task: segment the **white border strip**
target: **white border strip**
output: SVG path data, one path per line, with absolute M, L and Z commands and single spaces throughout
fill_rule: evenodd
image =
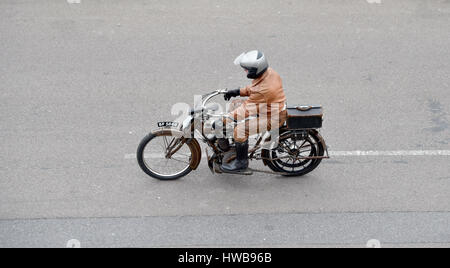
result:
M 450 150 L 401 150 L 397 151 L 330 151 L 329 153 L 330 157 L 337 157 L 360 156 L 450 156 Z M 158 158 L 163 157 L 163 155 L 157 154 L 146 154 L 144 158 Z M 136 159 L 136 154 L 126 154 L 124 158 L 127 159 Z

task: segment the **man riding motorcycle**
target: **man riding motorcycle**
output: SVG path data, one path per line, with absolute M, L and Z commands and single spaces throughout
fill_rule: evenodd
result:
M 287 114 L 285 103 L 286 99 L 282 85 L 282 81 L 279 75 L 276 71 L 269 67 L 266 57 L 262 52 L 255 50 L 242 54 L 235 59 L 234 63 L 241 66 L 247 74 L 247 78 L 253 79 L 252 84 L 242 88 L 231 90 L 224 95 L 225 100 L 228 101 L 233 97 L 249 97 L 240 106 L 229 113 L 228 116 L 240 122 L 235 127 L 233 136 L 236 144 L 236 159 L 229 163 L 223 163 L 221 167 L 222 171 L 228 173 L 238 173 L 244 171 L 248 168 L 248 137 L 252 135 L 260 133 L 265 130 L 269 130 L 281 127 L 286 120 Z M 226 125 L 230 119 L 225 119 L 223 123 Z

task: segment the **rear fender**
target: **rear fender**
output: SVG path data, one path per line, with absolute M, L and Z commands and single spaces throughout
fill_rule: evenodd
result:
M 328 149 L 327 145 L 326 145 L 325 141 L 318 131 L 315 129 L 310 129 L 312 130 L 308 130 L 313 133 L 314 133 L 314 135 L 318 137 L 325 151 L 329 150 Z

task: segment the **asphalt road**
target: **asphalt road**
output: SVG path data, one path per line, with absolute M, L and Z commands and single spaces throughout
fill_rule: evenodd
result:
M 172 105 L 179 102 L 194 103 L 194 95 L 220 88 L 233 88 L 250 83 L 233 61 L 241 52 L 257 48 L 265 52 L 271 66 L 281 74 L 289 104 L 322 104 L 326 110 L 322 133 L 332 151 L 367 151 L 450 150 L 450 0 L 408 1 L 313 1 L 83 1 L 79 5 L 62 1 L 21 1 L 5 0 L 0 3 L 0 247 L 63 247 L 71 239 L 78 239 L 82 246 L 338 246 L 365 246 L 368 239 L 378 239 L 383 246 L 450 246 L 450 174 L 449 155 L 414 155 L 337 156 L 325 161 L 312 174 L 299 178 L 286 178 L 264 174 L 241 176 L 212 175 L 204 161 L 196 171 L 178 181 L 164 182 L 147 177 L 139 168 L 135 160 L 125 157 L 134 153 L 141 138 L 156 127 L 156 122 L 174 118 L 170 113 Z

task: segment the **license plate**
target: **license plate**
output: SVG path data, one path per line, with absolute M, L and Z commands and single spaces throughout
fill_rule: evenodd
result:
M 177 122 L 172 122 L 166 121 L 168 122 L 159 122 L 157 123 L 158 127 L 162 128 L 163 127 L 178 127 L 179 123 Z

